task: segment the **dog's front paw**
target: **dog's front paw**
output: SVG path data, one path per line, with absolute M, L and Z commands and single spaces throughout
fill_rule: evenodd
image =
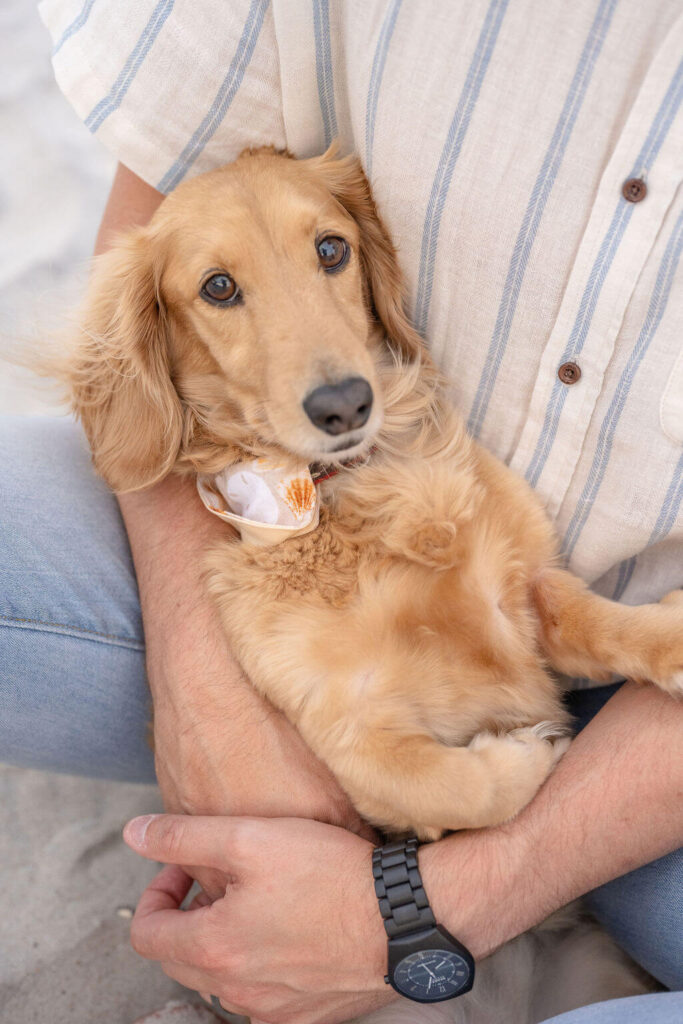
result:
M 483 501 L 483 490 L 469 464 L 455 466 L 447 458 L 440 462 L 411 459 L 398 466 L 392 464 L 390 477 L 385 482 L 375 473 L 375 478 L 386 488 L 387 498 L 381 504 L 383 520 L 381 534 L 382 542 L 389 550 L 418 563 L 434 569 L 452 568 L 461 560 L 466 542 L 463 538 L 463 528 L 472 521 Z
M 545 721 L 533 726 L 519 728 L 504 734 L 478 733 L 470 743 L 469 749 L 481 755 L 488 763 L 495 779 L 495 807 L 490 824 L 499 824 L 516 816 L 531 800 L 567 749 L 571 741 L 565 724 Z
M 416 525 L 409 524 L 401 544 L 404 554 L 411 559 L 431 568 L 448 568 L 454 566 L 459 559 L 459 538 L 456 524 L 448 521 L 441 522 L 427 521 Z

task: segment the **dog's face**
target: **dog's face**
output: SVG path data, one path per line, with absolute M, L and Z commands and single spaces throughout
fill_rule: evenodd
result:
M 420 343 L 403 314 L 399 276 L 393 248 L 379 219 L 358 161 L 327 156 L 302 162 L 269 151 L 259 151 L 182 185 L 163 202 L 148 228 L 132 232 L 98 262 L 87 309 L 82 348 L 72 379 L 73 400 L 92 443 L 96 465 L 116 490 L 145 486 L 179 464 L 210 471 L 222 468 L 238 448 L 278 450 L 299 460 L 345 460 L 367 451 L 383 420 L 381 367 L 387 363 L 389 343 L 400 357 L 415 358 Z
M 176 324 L 182 325 L 175 348 L 179 388 L 192 360 L 186 342 L 199 343 L 208 372 L 218 373 L 217 388 L 224 391 L 254 433 L 307 460 L 328 458 L 328 453 L 357 454 L 381 425 L 382 401 L 376 382 L 377 336 L 365 301 L 359 226 L 319 179 L 300 163 L 282 158 L 248 157 L 190 183 L 170 199 L 157 227 L 165 255 L 160 284 L 163 301 Z

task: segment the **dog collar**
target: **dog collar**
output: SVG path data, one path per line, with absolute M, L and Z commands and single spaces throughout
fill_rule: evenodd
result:
M 363 465 L 367 463 L 369 459 L 377 450 L 377 446 L 372 446 L 367 454 L 359 456 L 337 465 L 332 464 L 328 465 L 321 463 L 312 463 L 309 468 L 313 482 L 316 486 L 325 481 L 339 474 L 342 469 L 348 469 Z

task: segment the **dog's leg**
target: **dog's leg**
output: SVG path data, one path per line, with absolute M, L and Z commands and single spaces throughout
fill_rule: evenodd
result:
M 471 1019 L 462 1015 L 458 1000 L 452 1002 L 428 1005 L 418 1005 L 413 1001 L 399 997 L 398 1000 L 378 1010 L 348 1022 L 348 1024 L 464 1024 Z
M 536 961 L 535 968 L 529 975 L 533 990 L 533 1021 L 545 1020 L 568 1012 L 579 1007 L 608 1000 L 644 994 L 658 989 L 656 983 L 638 967 L 593 920 L 578 921 L 568 927 L 555 929 L 553 925 L 555 915 L 520 940 L 528 942 L 533 934 L 533 945 Z
M 436 460 L 405 458 L 399 463 L 393 462 L 388 466 L 377 465 L 364 475 L 362 488 L 353 493 L 354 511 L 368 521 L 372 521 L 383 544 L 388 550 L 401 557 L 436 570 L 449 568 L 461 561 L 467 544 L 462 535 L 463 530 L 474 518 L 484 498 L 484 491 L 475 474 L 470 459 L 466 455 L 459 463 L 455 458 Z
M 446 830 L 492 826 L 512 818 L 531 800 L 568 745 L 568 739 L 558 736 L 564 726 L 541 722 L 538 726 L 518 729 L 506 734 L 478 733 L 467 747 L 448 747 L 426 734 L 403 735 L 391 729 L 367 729 L 356 733 L 353 744 L 322 752 L 359 812 L 365 817 L 395 832 L 413 831 L 423 838 L 436 839 Z
M 584 582 L 566 571 L 551 569 L 540 574 L 534 584 L 534 594 L 541 625 L 541 643 L 551 663 L 556 669 L 571 675 L 586 675 L 596 679 L 607 678 L 612 671 L 634 680 L 654 682 L 670 694 L 683 695 L 683 591 L 676 591 L 664 598 L 661 603 L 634 607 L 619 604 L 592 593 Z

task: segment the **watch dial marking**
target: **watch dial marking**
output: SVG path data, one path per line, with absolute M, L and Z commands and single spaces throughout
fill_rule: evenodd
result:
M 468 965 L 462 957 L 453 952 L 441 950 L 422 950 L 404 957 L 394 970 L 393 979 L 395 986 L 407 996 L 426 1001 L 439 1001 L 455 995 L 469 981 L 470 973 Z

